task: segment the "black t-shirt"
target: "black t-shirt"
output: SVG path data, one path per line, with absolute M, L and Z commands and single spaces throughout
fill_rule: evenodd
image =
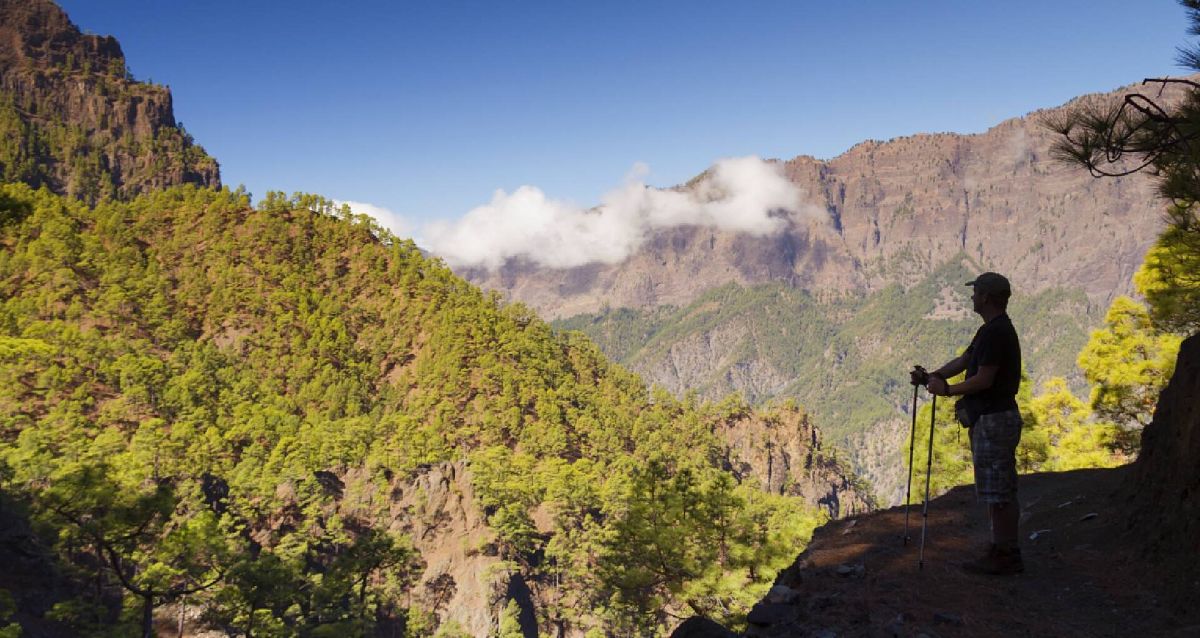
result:
M 1021 354 L 1018 336 L 1007 314 L 1002 313 L 979 328 L 965 354 L 968 358 L 966 378 L 973 377 L 981 366 L 999 366 L 992 386 L 986 390 L 966 396 L 973 410 L 981 415 L 1018 408 L 1015 399 L 1021 379 Z

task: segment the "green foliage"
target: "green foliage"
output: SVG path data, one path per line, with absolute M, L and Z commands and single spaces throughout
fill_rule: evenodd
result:
M 744 615 L 772 583 L 763 576 L 774 573 L 794 559 L 795 549 L 824 520 L 790 498 L 767 494 L 735 483 L 729 474 L 712 469 L 657 457 L 612 485 L 624 496 L 617 503 L 620 509 L 609 513 L 616 521 L 612 534 L 602 542 L 596 594 L 602 598 L 613 628 L 626 635 L 645 634 L 662 625 L 669 610 L 685 604 L 687 613 L 706 616 L 733 625 L 744 623 Z
M 1121 433 L 1117 445 L 1126 452 L 1135 452 L 1142 428 L 1150 422 L 1159 393 L 1171 377 L 1182 338 L 1178 335 L 1158 333 L 1154 328 L 1146 307 L 1127 297 L 1117 297 L 1108 311 L 1103 327 L 1093 332 L 1087 346 L 1080 352 L 1078 362 L 1092 386 L 1090 403 L 1099 418 L 1119 426 Z
M 17 607 L 11 594 L 8 590 L 0 589 L 0 623 L 6 623 L 17 612 Z M 22 629 L 18 623 L 12 622 L 13 623 L 0 624 L 0 638 L 19 638 L 22 633 Z
M 507 604 L 500 614 L 498 625 L 498 631 L 495 638 L 524 638 L 524 634 L 521 628 L 519 620 L 520 612 L 520 608 L 515 600 L 509 600 Z
M 1152 320 L 1158 329 L 1182 334 L 1200 331 L 1200 233 L 1193 228 L 1200 225 L 1196 219 L 1197 211 L 1194 205 L 1175 204 L 1170 210 L 1170 223 L 1147 254 L 1143 264 L 1135 275 L 1134 282 L 1139 292 L 1148 302 Z
M 463 629 L 460 624 L 452 620 L 451 621 L 441 624 L 437 630 L 433 635 L 433 638 L 472 638 L 469 632 Z
M 181 187 L 90 208 L 43 190 L 8 184 L 0 188 L 0 202 L 9 212 L 0 228 L 0 457 L 5 489 L 26 501 L 39 524 L 51 532 L 62 561 L 100 588 L 55 612 L 80 633 L 93 630 L 94 610 L 115 594 L 124 595 L 128 625 L 144 624 L 147 610 L 181 597 L 204 610 L 204 621 L 233 633 L 280 636 L 369 633 L 377 618 L 403 617 L 413 636 L 454 633 L 406 600 L 423 566 L 407 538 L 385 531 L 424 514 L 393 511 L 393 493 L 435 463 L 467 460 L 476 496 L 495 535 L 494 552 L 529 579 L 556 579 L 561 594 L 547 617 L 583 626 L 624 622 L 618 611 L 644 583 L 632 578 L 648 553 L 672 552 L 680 534 L 696 542 L 719 541 L 710 549 L 683 548 L 680 577 L 654 588 L 657 604 L 674 609 L 691 604 L 736 618 L 803 545 L 818 517 L 813 506 L 739 485 L 724 469 L 716 428 L 746 409 L 677 400 L 609 362 L 593 344 L 578 333 L 557 334 L 526 308 L 481 292 L 374 223 L 318 196 L 270 194 L 252 209 L 244 192 Z M 672 496 L 660 503 L 686 527 L 675 534 L 656 524 L 646 480 L 667 471 Z M 641 628 L 663 622 L 662 609 L 643 608 Z
M 1047 382 L 1042 392 L 1030 402 L 1029 412 L 1033 418 L 1032 426 L 1023 432 L 1021 463 L 1024 468 L 1048 471 L 1063 471 L 1083 468 L 1114 467 L 1130 459 L 1116 449 L 1120 431 L 1114 424 L 1094 421 L 1088 405 L 1073 395 L 1062 378 L 1054 378 Z
M 403 635 L 407 638 L 430 638 L 438 628 L 438 622 L 436 614 L 432 611 L 416 606 L 411 606 L 404 611 L 404 631 Z

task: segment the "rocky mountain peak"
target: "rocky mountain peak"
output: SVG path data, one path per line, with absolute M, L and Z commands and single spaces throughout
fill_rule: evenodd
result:
M 175 118 L 171 93 L 166 87 L 134 81 L 129 74 L 120 45 L 114 37 L 82 34 L 63 10 L 48 0 L 0 0 L 0 136 L 13 142 L 0 149 L 0 179 L 46 186 L 57 193 L 67 194 L 91 203 L 106 197 L 128 198 L 143 192 L 188 182 L 211 187 L 220 185 L 218 164 L 181 128 Z
M 74 59 L 81 60 L 88 59 L 99 63 L 103 69 L 114 63 L 124 65 L 124 55 L 118 42 L 113 36 L 83 35 L 62 9 L 49 0 L 0 0 L 0 62 L 6 67 L 21 65 L 37 68 L 46 68 L 65 65 Z

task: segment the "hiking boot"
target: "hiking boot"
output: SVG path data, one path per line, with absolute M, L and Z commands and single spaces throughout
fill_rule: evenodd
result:
M 970 573 L 988 575 L 1010 575 L 1022 573 L 1024 569 L 1020 548 L 1003 548 L 993 545 L 986 555 L 979 559 L 963 563 L 961 568 Z

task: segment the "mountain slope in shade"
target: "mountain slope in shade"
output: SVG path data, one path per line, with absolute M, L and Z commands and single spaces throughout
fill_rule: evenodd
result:
M 134 81 L 128 72 L 120 45 L 112 36 L 83 35 L 61 9 L 48 0 L 0 0 L 0 179 L 40 186 L 93 203 L 107 197 L 126 199 L 146 191 L 186 183 L 212 187 L 220 186 L 219 166 L 175 121 L 171 92 L 166 87 Z

